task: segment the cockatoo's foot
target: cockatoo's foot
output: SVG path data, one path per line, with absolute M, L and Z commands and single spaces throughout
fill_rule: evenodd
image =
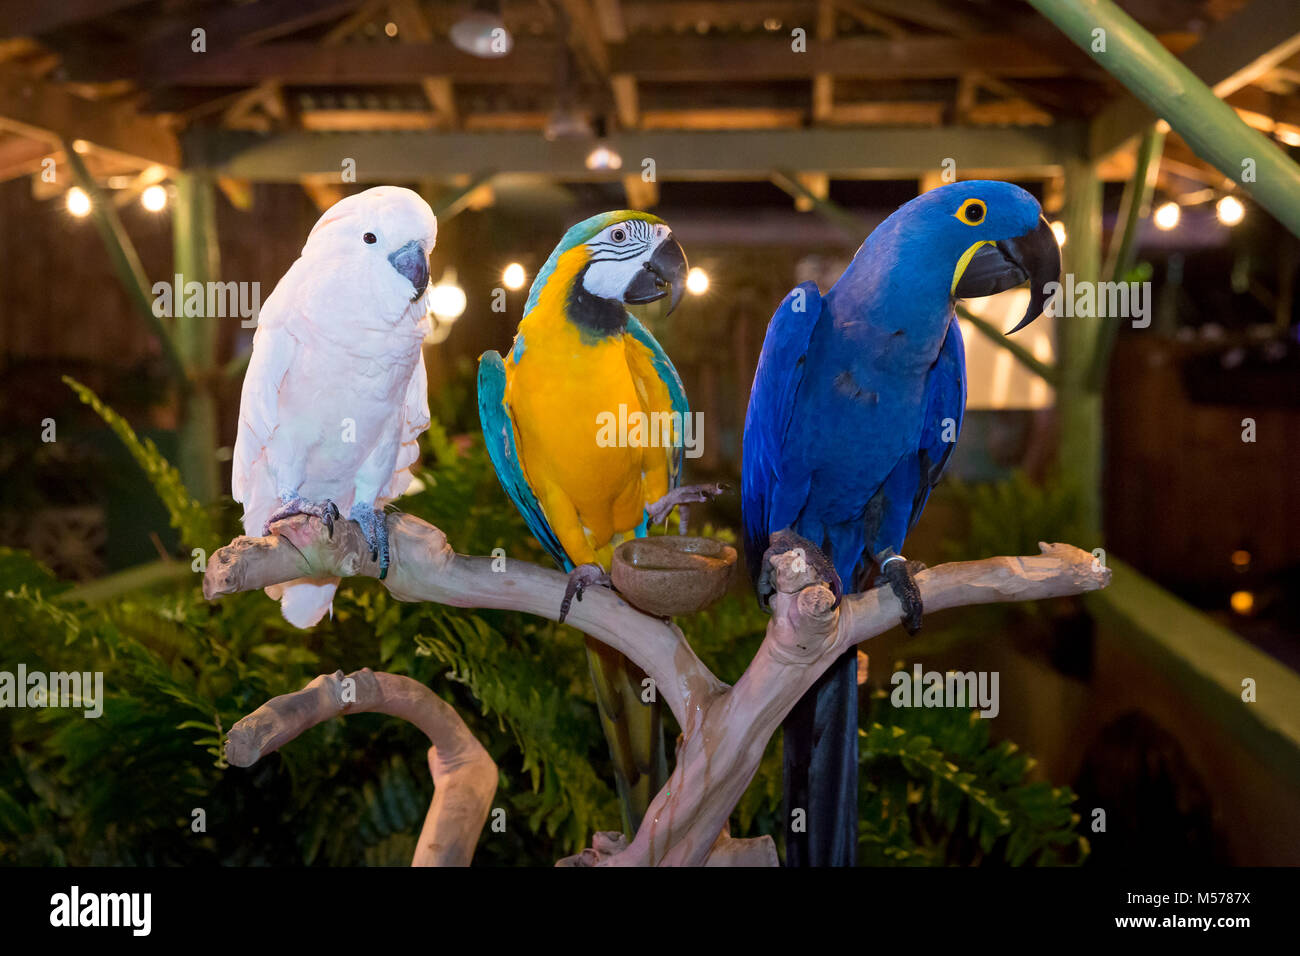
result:
M 914 635 L 920 630 L 923 611 L 923 606 L 919 589 L 915 580 L 915 575 L 926 568 L 922 562 L 909 561 L 887 548 L 875 557 L 881 574 L 903 607 L 902 624 L 909 635 Z
M 608 574 L 598 564 L 591 563 L 576 566 L 572 571 L 569 576 L 564 597 L 562 601 L 558 622 L 563 623 L 568 615 L 574 596 L 581 602 L 585 588 L 592 586 L 612 587 L 612 582 Z
M 356 503 L 350 511 L 349 518 L 359 524 L 370 548 L 371 558 L 378 560 L 380 569 L 379 579 L 384 581 L 389 567 L 389 541 L 384 510 L 369 507 L 362 503 Z
M 690 503 L 706 502 L 723 493 L 731 490 L 731 485 L 724 481 L 677 487 L 646 508 L 648 523 L 652 525 L 665 522 L 674 507 L 680 508 L 680 534 L 687 534 L 688 510 L 686 506 Z
M 769 609 L 771 595 L 777 590 L 772 576 L 771 558 L 797 549 L 802 550 L 805 559 L 820 579 L 826 582 L 835 597 L 835 606 L 838 607 L 842 597 L 842 583 L 830 559 L 814 544 L 788 529 L 784 529 L 769 536 L 769 547 L 764 554 L 756 587 L 760 606 L 765 610 Z
M 271 524 L 297 514 L 304 514 L 317 517 L 325 524 L 328 534 L 332 538 L 334 520 L 340 517 L 340 512 L 333 502 L 327 498 L 319 502 L 311 502 L 301 497 L 295 492 L 285 492 L 280 494 L 281 507 L 275 510 L 264 524 L 263 535 L 269 535 Z

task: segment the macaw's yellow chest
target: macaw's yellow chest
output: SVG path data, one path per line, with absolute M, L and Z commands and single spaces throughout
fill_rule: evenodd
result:
M 520 324 L 521 347 L 518 341 L 506 363 L 506 399 L 513 417 L 521 466 L 553 529 L 574 563 L 596 562 L 607 565 L 612 546 L 632 534 L 643 520 L 645 505 L 668 492 L 667 457 L 663 449 L 630 442 L 616 424 L 629 416 L 669 410 L 650 408 L 647 390 L 629 364 L 627 349 L 638 347 L 626 334 L 584 339 L 578 328 L 565 320 L 541 323 L 533 315 Z

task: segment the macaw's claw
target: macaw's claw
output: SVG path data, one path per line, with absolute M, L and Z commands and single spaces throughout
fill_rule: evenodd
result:
M 882 576 L 902 605 L 903 613 L 901 620 L 905 629 L 909 635 L 915 635 L 921 628 L 923 608 L 920 592 L 915 580 L 915 574 L 925 569 L 925 565 L 920 562 L 909 561 L 887 548 L 875 557 Z
M 319 518 L 325 524 L 328 534 L 332 538 L 334 520 L 340 517 L 340 512 L 332 500 L 326 499 L 319 502 L 310 502 L 292 491 L 280 494 L 282 505 L 274 511 L 264 524 L 263 535 L 269 535 L 271 525 L 278 521 L 299 514 L 311 515 Z
M 349 517 L 360 525 L 370 549 L 372 559 L 378 560 L 380 569 L 379 580 L 385 579 L 389 566 L 389 544 L 385 512 L 381 509 L 375 509 L 358 502 L 350 511 Z
M 726 482 L 712 482 L 702 484 L 683 486 L 674 489 L 658 500 L 647 506 L 646 510 L 648 521 L 651 525 L 665 522 L 674 507 L 679 508 L 680 521 L 679 533 L 686 534 L 688 522 L 688 504 L 706 502 L 719 495 L 732 490 L 732 486 Z
M 573 599 L 582 600 L 584 591 L 587 587 L 594 586 L 612 587 L 612 582 L 609 576 L 602 567 L 593 563 L 576 566 L 572 571 L 569 576 L 558 619 L 558 623 L 563 623 L 568 615 Z
M 775 556 L 798 549 L 802 551 L 805 559 L 820 579 L 825 582 L 834 595 L 836 608 L 840 603 L 843 594 L 842 583 L 832 562 L 817 546 L 787 528 L 769 536 L 769 547 L 763 557 L 757 588 L 760 606 L 765 610 L 769 609 L 771 596 L 776 590 L 776 584 L 772 577 L 771 559 Z

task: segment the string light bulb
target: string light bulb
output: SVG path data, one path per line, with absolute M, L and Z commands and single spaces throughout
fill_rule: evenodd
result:
M 1177 202 L 1170 201 L 1160 205 L 1155 211 L 1153 219 L 1157 228 L 1163 231 L 1170 231 L 1178 225 L 1181 217 L 1181 209 Z
M 165 187 L 159 184 L 154 184 L 146 188 L 141 194 L 140 200 L 143 208 L 150 212 L 159 213 L 167 206 L 167 193 Z
M 710 283 L 710 279 L 708 273 L 703 269 L 698 267 L 694 267 L 689 270 L 686 281 L 686 290 L 692 294 L 697 296 L 702 295 L 708 290 Z
M 1234 226 L 1243 220 L 1245 213 L 1244 204 L 1233 195 L 1225 195 L 1216 202 L 1216 215 L 1220 222 L 1227 226 Z
M 82 218 L 89 214 L 91 207 L 91 201 L 89 196 L 82 188 L 74 186 L 65 193 L 65 202 L 68 212 L 75 217 Z
M 522 264 L 517 262 L 512 262 L 503 270 L 502 279 L 503 285 L 508 289 L 514 291 L 521 289 L 524 285 L 527 279 L 526 272 Z

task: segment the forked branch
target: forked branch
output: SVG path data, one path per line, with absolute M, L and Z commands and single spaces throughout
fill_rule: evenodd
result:
M 639 612 L 611 590 L 592 589 L 572 608 L 567 623 L 628 656 L 655 681 L 656 689 L 683 727 L 673 771 L 633 840 L 625 845 L 605 835 L 578 863 L 601 865 L 693 865 L 776 860 L 764 842 L 733 840 L 724 833 L 728 817 L 756 771 L 767 742 L 800 697 L 844 651 L 899 624 L 901 604 L 887 587 L 848 597 L 836 608 L 831 591 L 798 551 L 773 557 L 772 617 L 759 652 L 733 688 L 718 680 L 696 655 L 675 624 Z M 492 559 L 455 554 L 439 529 L 407 514 L 389 517 L 390 569 L 384 584 L 401 601 L 432 601 L 453 606 L 518 610 L 556 619 L 567 581 L 564 574 L 515 560 L 494 571 Z M 304 577 L 379 575 L 358 525 L 339 521 L 331 538 L 317 519 L 298 516 L 277 524 L 271 538 L 238 538 L 210 559 L 203 586 L 208 599 Z M 922 572 L 915 577 L 927 612 L 957 606 L 1069 596 L 1105 587 L 1110 575 L 1089 553 L 1065 544 L 1042 544 L 1040 555 L 946 564 Z M 478 830 L 466 838 L 471 848 Z

